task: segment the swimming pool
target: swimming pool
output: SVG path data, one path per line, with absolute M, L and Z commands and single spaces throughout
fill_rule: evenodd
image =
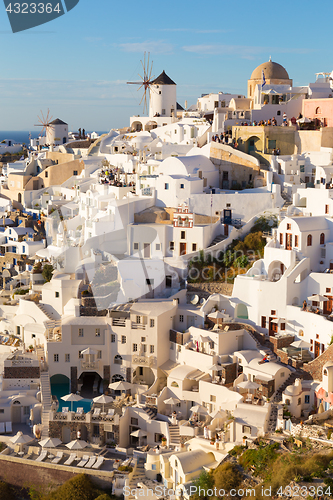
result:
M 93 401 L 89 399 L 83 399 L 78 402 L 67 402 L 62 400 L 61 397 L 69 394 L 70 389 L 68 384 L 55 384 L 51 382 L 51 394 L 56 396 L 59 402 L 59 406 L 58 411 L 61 412 L 63 407 L 69 407 L 69 410 L 73 409 L 73 411 L 76 411 L 77 407 L 83 407 L 85 413 L 89 412 L 91 408 Z

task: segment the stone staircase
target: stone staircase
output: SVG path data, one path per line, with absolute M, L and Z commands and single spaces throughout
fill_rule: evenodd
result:
M 156 420 L 157 410 L 157 408 L 151 407 L 144 407 L 143 410 L 147 413 L 151 420 Z
M 180 438 L 179 425 L 173 425 L 169 424 L 170 443 L 170 445 L 175 445 L 175 446 L 180 444 Z
M 137 484 L 142 481 L 146 479 L 144 466 L 145 460 L 143 459 L 139 459 L 137 466 L 135 470 L 132 478 L 129 483 L 129 487 L 131 491 L 135 489 L 137 489 Z M 126 497 L 128 500 L 132 500 L 136 497 L 130 495 Z
M 42 404 L 42 430 L 41 435 L 42 439 L 49 437 L 49 415 L 51 408 L 51 402 L 52 404 L 51 396 L 50 379 L 48 370 L 41 372 L 41 382 Z
M 268 432 L 271 433 L 275 432 L 276 428 L 277 418 L 277 414 L 278 410 L 277 408 L 278 404 L 276 403 L 272 403 L 271 405 L 269 419 L 268 428 Z
M 211 247 L 217 244 L 226 239 L 227 239 L 227 236 L 223 235 L 219 235 L 217 236 L 216 236 L 214 240 L 209 244 L 207 248 Z
M 39 309 L 46 315 L 49 320 L 53 321 L 54 319 L 51 314 L 47 311 L 45 305 L 40 303 L 38 303 L 36 304 Z
M 295 371 L 291 373 L 287 380 L 276 390 L 272 397 L 272 401 L 276 403 L 282 401 L 282 393 L 285 389 L 287 386 L 291 385 L 295 382 L 296 378 L 303 378 L 302 376 L 302 372 L 299 370 L 295 370 Z
M 248 328 L 245 328 L 247 332 L 256 343 L 257 347 L 259 351 L 263 351 L 268 357 L 269 355 L 269 360 L 272 361 L 276 362 L 277 361 L 277 357 L 275 353 L 271 350 L 271 348 L 266 345 L 267 340 L 259 340 L 255 334 Z M 259 335 L 261 334 L 256 334 Z

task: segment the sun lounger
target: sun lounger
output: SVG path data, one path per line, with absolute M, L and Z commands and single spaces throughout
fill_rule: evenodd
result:
M 51 462 L 51 463 L 56 464 L 57 464 L 62 460 L 64 453 L 65 452 L 59 451 L 56 456 Z
M 82 407 L 78 407 L 76 411 L 76 414 L 81 415 L 84 413 L 84 408 Z
M 5 432 L 5 424 L 4 422 L 0 422 L 0 434 L 4 434 Z
M 63 407 L 62 409 L 62 413 L 68 413 L 69 411 L 69 407 Z
M 72 465 L 72 464 L 76 459 L 77 461 L 77 457 L 75 453 L 71 453 L 69 457 L 64 463 L 63 465 L 68 465 L 68 466 Z
M 34 454 L 34 450 L 33 447 L 29 447 L 28 450 L 27 456 L 26 454 L 24 457 L 26 459 L 30 459 L 32 458 Z
M 40 462 L 44 461 L 47 457 L 47 453 L 49 453 L 45 450 L 42 450 L 40 454 L 35 460 L 35 461 Z
M 12 433 L 12 423 L 10 422 L 6 422 L 5 425 L 6 433 Z
M 107 418 L 113 418 L 115 411 L 115 409 L 113 408 L 108 410 Z
M 100 416 L 101 410 L 101 408 L 95 408 L 93 414 L 94 417 L 98 416 L 96 417 Z
M 96 456 L 92 456 L 84 466 L 86 468 L 93 468 L 91 467 L 95 464 L 96 460 Z
M 100 468 L 104 462 L 105 460 L 103 456 L 99 456 L 96 461 L 92 467 L 92 469 L 100 469 Z
M 77 467 L 81 467 L 81 468 L 85 466 L 89 460 L 90 458 L 90 456 L 88 455 L 84 455 L 81 460 L 77 465 Z

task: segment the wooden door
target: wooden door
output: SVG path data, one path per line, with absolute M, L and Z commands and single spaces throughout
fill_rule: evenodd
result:
M 186 243 L 181 242 L 180 245 L 180 255 L 185 255 L 186 253 Z
M 270 336 L 274 336 L 278 331 L 278 327 L 277 323 L 272 322 L 273 319 L 277 319 L 275 318 L 271 318 L 270 316 L 269 321 L 269 334 Z
M 144 243 L 144 258 L 150 258 L 150 243 Z
M 319 356 L 320 354 L 320 343 L 315 341 L 315 343 L 314 352 L 315 358 Z
M 326 295 L 325 297 L 328 298 L 328 301 L 323 303 L 323 311 L 324 315 L 329 315 L 332 313 L 333 305 L 333 297 L 331 296 Z
M 290 233 L 286 233 L 286 248 L 287 250 L 291 250 L 292 248 L 292 234 Z
M 19 405 L 15 406 L 14 404 L 12 407 L 12 423 L 21 423 L 21 406 Z

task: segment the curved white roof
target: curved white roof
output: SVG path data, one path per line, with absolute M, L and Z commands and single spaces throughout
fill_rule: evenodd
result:
M 292 396 L 296 396 L 301 393 L 302 389 L 302 387 L 301 386 L 289 385 L 289 387 L 288 385 L 284 391 L 284 393 L 287 397 L 288 395 Z
M 202 450 L 194 450 L 192 451 L 188 451 L 183 453 L 177 454 L 175 456 L 179 462 L 184 473 L 187 474 L 213 462 L 215 462 L 215 458 L 212 452 L 207 453 L 206 451 Z
M 313 216 L 309 217 L 304 217 L 286 218 L 285 217 L 284 222 L 289 220 L 289 219 L 296 223 L 300 230 L 301 231 L 312 231 L 327 230 L 329 229 L 328 222 L 326 218 L 322 216 Z
M 192 155 L 194 156 L 173 157 L 169 157 L 162 161 L 161 165 L 158 169 L 158 174 L 171 175 L 180 175 L 187 176 L 192 175 L 198 176 L 199 169 L 204 172 L 208 172 L 215 171 L 216 169 L 213 163 L 206 156 L 200 155 Z

